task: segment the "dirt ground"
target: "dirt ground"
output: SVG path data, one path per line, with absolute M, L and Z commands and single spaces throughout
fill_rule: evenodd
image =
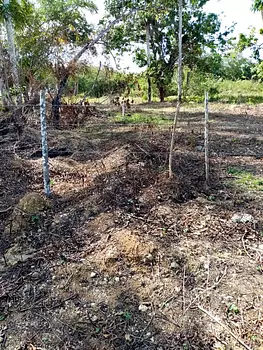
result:
M 193 350 L 263 349 L 263 222 L 262 191 L 260 187 L 263 168 L 263 127 L 262 106 L 234 106 L 212 105 L 210 113 L 210 187 L 205 189 L 202 108 L 184 107 L 178 124 L 174 154 L 174 178 L 170 181 L 167 176 L 167 160 L 174 107 L 170 103 L 132 106 L 131 113 L 167 118 L 167 123 L 157 124 L 151 122 L 132 124 L 115 123 L 111 116 L 117 111 L 108 106 L 101 108 L 101 117 L 94 118 L 79 128 L 48 129 L 49 149 L 67 151 L 62 156 L 50 158 L 50 168 L 52 197 L 46 201 L 42 195 L 42 162 L 39 153 L 41 143 L 38 127 L 31 122 L 27 125 L 22 136 L 12 129 L 0 137 L 0 239 L 0 348 L 12 350 L 123 350 L 164 350 L 168 349 Z M 241 171 L 250 172 L 259 185 L 254 188 L 238 185 L 237 178 Z

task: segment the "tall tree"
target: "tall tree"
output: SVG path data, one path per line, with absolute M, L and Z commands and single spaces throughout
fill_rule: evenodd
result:
M 4 0 L 5 11 L 4 15 L 5 19 L 5 25 L 7 34 L 8 42 L 8 50 L 10 58 L 12 74 L 14 85 L 14 86 L 18 91 L 19 87 L 19 79 L 17 61 L 17 56 L 15 46 L 14 29 L 11 16 L 10 9 L 9 10 L 10 4 L 10 0 Z M 21 99 L 18 100 L 21 102 Z
M 151 61 L 150 66 L 147 70 L 159 90 L 160 100 L 164 101 L 166 86 L 171 82 L 178 59 L 178 40 L 176 35 L 179 26 L 177 1 L 171 0 L 147 0 L 143 2 L 136 0 L 132 1 L 116 0 L 112 1 L 108 0 L 106 6 L 109 16 L 116 16 L 116 13 L 122 8 L 134 6 L 140 10 L 134 16 L 128 18 L 125 22 L 116 27 L 110 32 L 106 41 L 106 49 L 112 50 L 116 48 L 119 52 L 130 51 L 133 53 L 135 61 L 140 67 L 148 67 L 147 40 L 147 36 L 145 32 L 145 20 L 150 26 L 150 41 Z M 209 0 L 185 0 L 183 3 L 184 8 L 183 19 L 183 50 L 184 54 L 183 59 L 184 63 L 191 67 L 195 65 L 196 60 L 206 48 L 215 48 L 221 38 L 219 33 L 220 25 L 217 15 L 213 14 L 208 14 L 203 11 L 202 6 Z

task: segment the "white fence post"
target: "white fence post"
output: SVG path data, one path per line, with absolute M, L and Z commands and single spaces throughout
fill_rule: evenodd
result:
M 46 104 L 45 91 L 41 89 L 40 94 L 40 110 L 41 130 L 42 150 L 43 171 L 44 185 L 44 191 L 46 196 L 50 196 L 51 195 L 50 188 L 50 177 L 49 173 L 48 152 L 47 134 L 46 117 Z
M 206 184 L 205 182 L 206 188 L 208 188 L 209 182 L 209 112 L 208 105 L 209 101 L 208 96 L 208 92 L 205 92 L 205 122 L 204 139 L 205 157 L 205 172 Z

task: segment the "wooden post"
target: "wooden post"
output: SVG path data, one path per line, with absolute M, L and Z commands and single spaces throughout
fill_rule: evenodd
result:
M 121 104 L 122 112 L 122 117 L 124 117 L 126 112 L 126 104 L 124 100 L 123 100 Z
M 40 112 L 41 130 L 42 150 L 43 171 L 44 185 L 44 191 L 46 196 L 51 196 L 50 187 L 49 164 L 48 161 L 48 148 L 47 137 L 46 116 L 46 106 L 45 91 L 40 91 Z
M 205 177 L 206 179 L 205 184 L 206 188 L 208 188 L 209 182 L 209 112 L 208 103 L 209 101 L 208 96 L 208 92 L 205 92 L 205 121 L 204 140 L 205 158 Z

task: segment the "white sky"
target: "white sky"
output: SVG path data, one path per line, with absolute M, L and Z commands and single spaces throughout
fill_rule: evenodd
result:
M 248 33 L 251 27 L 255 27 L 258 32 L 260 28 L 263 28 L 263 21 L 260 13 L 254 13 L 251 11 L 251 7 L 253 0 L 210 0 L 204 7 L 205 11 L 215 13 L 219 15 L 222 22 L 222 31 L 226 27 L 230 26 L 234 23 L 236 23 L 234 34 L 236 36 L 241 33 Z M 122 69 L 130 66 L 130 71 L 140 71 L 138 67 L 132 62 L 132 58 L 126 53 L 120 63 Z M 98 23 L 103 14 L 103 7 L 104 0 L 96 0 L 94 1 L 99 9 L 99 13 L 95 15 L 93 14 L 91 19 L 94 24 Z M 101 59 L 103 63 L 103 58 L 99 56 L 94 60 L 93 64 L 98 65 Z M 113 68 L 115 63 L 111 62 Z

